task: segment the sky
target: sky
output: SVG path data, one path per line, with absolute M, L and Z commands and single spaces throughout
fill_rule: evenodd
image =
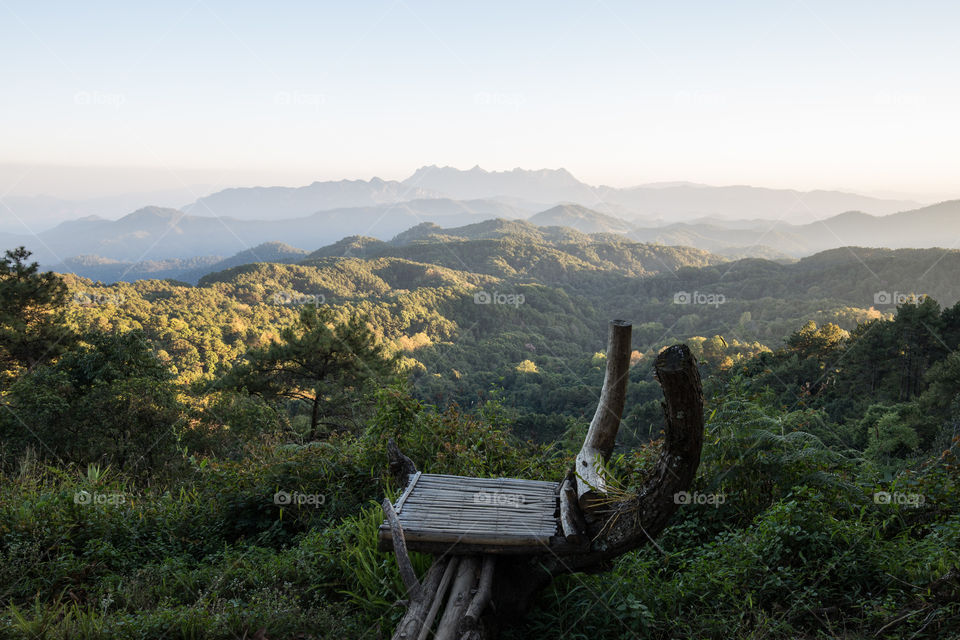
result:
M 305 184 L 315 180 L 378 177 L 402 180 L 423 164 L 493 169 L 565 167 L 584 182 L 622 186 L 674 180 L 796 188 L 835 188 L 931 201 L 959 196 L 960 102 L 960 5 L 952 2 L 813 1 L 677 2 L 418 2 L 411 0 L 339 2 L 45 2 L 0 0 L 0 194 L 84 197 L 194 185 Z

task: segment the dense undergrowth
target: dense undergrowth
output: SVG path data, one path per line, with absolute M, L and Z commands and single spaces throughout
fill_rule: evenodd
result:
M 234 459 L 188 460 L 169 477 L 145 482 L 108 469 L 50 466 L 22 456 L 3 477 L 0 492 L 0 581 L 6 606 L 0 627 L 7 637 L 96 638 L 389 637 L 404 592 L 391 555 L 376 550 L 380 497 L 396 490 L 387 479 L 383 439 L 392 434 L 425 470 L 446 473 L 558 478 L 570 451 L 518 442 L 497 421 L 497 406 L 488 407 L 484 417 L 423 407 L 396 389 L 381 393 L 379 411 L 366 434 L 338 436 L 314 445 L 287 445 L 268 438 L 246 444 Z M 942 453 L 886 483 L 866 461 L 832 450 L 800 431 L 781 432 L 764 403 L 734 385 L 712 400 L 708 439 L 695 492 L 723 496 L 721 504 L 686 504 L 655 544 L 621 558 L 608 574 L 566 576 L 545 592 L 524 625 L 506 637 L 910 637 L 943 637 L 960 623 L 960 512 L 957 508 L 960 478 L 952 452 Z M 614 462 L 625 484 L 640 477 L 657 452 L 655 443 Z M 323 495 L 321 505 L 282 506 L 273 500 L 277 491 Z M 922 505 L 876 503 L 876 491 L 925 496 Z M 430 557 L 415 554 L 417 568 L 425 571 Z M 99 496 L 122 496 L 98 505 Z M 384 427 L 401 417 L 402 428 Z

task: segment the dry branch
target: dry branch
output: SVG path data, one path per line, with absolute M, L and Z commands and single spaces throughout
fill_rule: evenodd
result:
M 566 540 L 573 544 L 583 544 L 587 539 L 586 532 L 587 528 L 585 520 L 579 506 L 576 488 L 576 477 L 571 471 L 560 486 L 559 496 L 560 504 L 560 518 L 562 530 Z
M 408 484 L 410 477 L 417 473 L 417 469 L 415 463 L 400 451 L 398 446 L 393 438 L 390 438 L 387 443 L 387 451 L 389 468 L 392 476 L 399 486 L 404 487 Z
M 663 349 L 655 361 L 655 371 L 664 393 L 663 407 L 666 423 L 664 444 L 655 469 L 637 495 L 609 506 L 605 512 L 605 519 L 595 532 L 599 535 L 586 553 L 573 549 L 569 555 L 558 554 L 550 564 L 550 575 L 597 568 L 622 554 L 646 544 L 659 534 L 679 506 L 675 497 L 677 493 L 688 490 L 694 479 L 700 462 L 704 426 L 702 386 L 695 358 L 687 346 L 682 344 Z

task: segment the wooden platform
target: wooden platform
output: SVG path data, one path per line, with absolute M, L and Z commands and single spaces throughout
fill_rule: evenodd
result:
M 411 478 L 404 492 L 394 505 L 402 528 L 408 549 L 433 553 L 471 554 L 476 553 L 547 553 L 550 540 L 558 535 L 558 483 L 506 478 L 480 478 L 418 473 Z M 385 522 L 380 528 L 381 548 L 392 548 L 391 528 Z

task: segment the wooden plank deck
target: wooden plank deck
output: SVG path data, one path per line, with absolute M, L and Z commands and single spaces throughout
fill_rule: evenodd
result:
M 409 549 L 431 552 L 473 553 L 482 552 L 520 553 L 546 552 L 552 538 L 558 535 L 558 508 L 557 483 L 508 478 L 480 478 L 418 473 L 394 506 Z M 381 546 L 387 547 L 392 544 L 390 528 L 384 523 L 380 528 Z

